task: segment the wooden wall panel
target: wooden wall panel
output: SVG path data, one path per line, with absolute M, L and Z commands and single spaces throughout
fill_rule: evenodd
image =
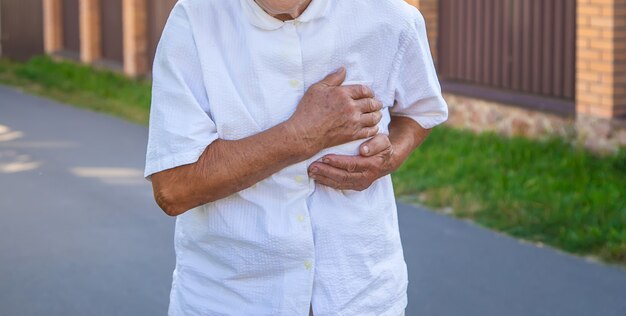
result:
M 441 77 L 445 81 L 474 84 L 555 98 L 573 100 L 575 80 L 576 0 L 440 0 L 440 35 L 439 64 Z
M 148 1 L 148 44 L 149 68 L 152 68 L 152 64 L 160 37 L 168 17 L 177 0 L 161 0 L 159 1 Z
M 63 46 L 63 50 L 74 52 L 77 54 L 80 52 L 80 38 L 79 15 L 79 0 L 63 0 L 61 5 L 62 9 L 62 18 Z
M 101 29 L 102 51 L 102 59 L 123 63 L 123 27 L 122 4 L 122 0 L 100 0 L 101 10 Z
M 26 60 L 35 55 L 44 54 L 43 25 L 43 12 L 41 0 L 2 0 L 0 3 L 0 21 L 1 25 L 0 42 L 2 46 L 2 56 L 18 60 Z

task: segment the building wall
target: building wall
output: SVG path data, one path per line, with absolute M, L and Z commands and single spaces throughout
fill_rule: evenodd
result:
M 591 116 L 609 118 L 626 116 L 626 0 L 578 0 L 578 35 L 577 52 L 578 56 L 577 65 L 577 110 L 579 114 Z

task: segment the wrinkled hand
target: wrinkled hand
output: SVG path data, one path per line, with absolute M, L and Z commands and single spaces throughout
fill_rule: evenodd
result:
M 342 85 L 346 77 L 346 68 L 341 69 L 329 75 L 321 81 L 313 85 L 307 90 L 291 118 L 285 122 L 285 125 L 304 147 L 310 151 L 311 156 L 326 148 L 347 143 L 355 140 L 368 138 L 378 133 L 378 124 L 382 118 L 381 110 L 383 106 L 381 102 L 374 98 L 374 93 L 369 87 L 362 85 Z
M 360 156 L 330 155 L 324 156 L 321 160 L 314 163 L 309 166 L 309 176 L 318 183 L 336 189 L 362 191 L 368 188 L 378 179 L 389 174 L 394 170 L 392 159 L 394 154 L 393 147 L 387 135 L 379 134 L 373 138 L 362 144 L 360 148 Z

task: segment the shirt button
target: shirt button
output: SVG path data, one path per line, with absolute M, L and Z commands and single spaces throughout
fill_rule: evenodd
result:
M 310 260 L 306 260 L 304 263 L 305 268 L 310 271 L 312 269 L 313 265 L 313 264 Z
M 305 178 L 303 176 L 297 175 L 299 176 L 295 176 L 294 179 L 297 183 L 301 184 L 305 182 Z
M 305 216 L 301 214 L 297 216 L 297 220 L 300 222 L 304 222 L 305 220 Z
M 293 22 L 294 26 L 299 26 L 301 23 L 302 22 L 298 20 L 294 20 Z
M 293 88 L 297 88 L 300 87 L 300 81 L 296 80 L 297 79 L 293 79 L 289 81 L 289 85 Z

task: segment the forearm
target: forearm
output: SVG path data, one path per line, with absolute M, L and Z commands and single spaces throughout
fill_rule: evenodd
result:
M 412 119 L 407 117 L 397 116 L 392 116 L 391 122 L 389 126 L 389 137 L 393 150 L 392 160 L 391 164 L 393 169 L 392 172 L 397 170 L 408 158 L 414 150 L 420 146 L 427 138 L 431 131 L 430 129 L 425 129 Z
M 381 121 L 383 104 L 374 98 L 374 93 L 370 88 L 359 85 L 342 85 L 346 77 L 346 68 L 341 68 L 310 87 L 299 102 L 295 112 L 287 121 L 259 134 L 235 141 L 217 140 L 208 146 L 197 162 L 157 173 L 152 176 L 153 189 L 156 201 L 168 215 L 177 216 L 192 208 L 224 198 L 249 187 L 288 166 L 306 160 L 324 148 L 346 143 L 359 139 L 364 139 L 378 132 L 377 124 Z
M 195 207 L 224 198 L 249 187 L 288 166 L 308 159 L 313 153 L 303 146 L 300 141 L 284 123 L 256 135 L 244 139 L 232 141 L 218 140 L 209 145 L 196 163 L 175 168 L 155 174 L 152 178 L 155 197 L 159 205 L 168 215 L 177 216 Z

